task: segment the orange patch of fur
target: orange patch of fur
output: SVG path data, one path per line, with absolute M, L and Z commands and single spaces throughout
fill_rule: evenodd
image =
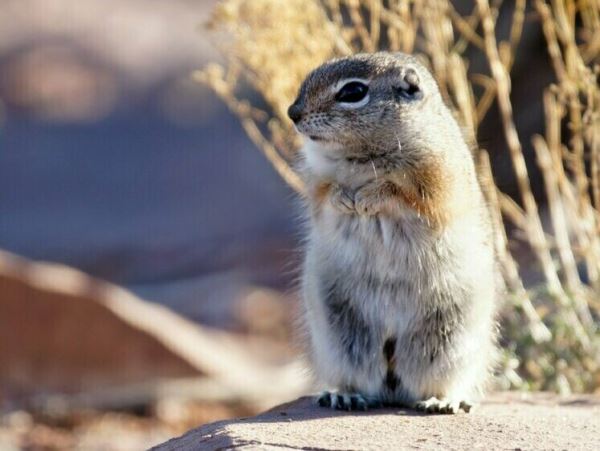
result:
M 456 177 L 461 172 L 460 168 L 447 167 L 448 163 L 440 161 L 431 161 L 419 165 L 419 167 L 411 171 L 408 175 L 410 182 L 403 186 L 398 186 L 398 194 L 402 199 L 405 205 L 415 210 L 417 214 L 425 218 L 431 226 L 437 229 L 441 229 L 453 219 L 464 212 L 468 207 L 468 188 L 456 185 L 461 184 L 460 177 Z
M 315 214 L 319 212 L 323 204 L 328 198 L 332 188 L 332 184 L 329 182 L 317 182 L 309 191 L 309 195 L 311 198 L 313 207 Z

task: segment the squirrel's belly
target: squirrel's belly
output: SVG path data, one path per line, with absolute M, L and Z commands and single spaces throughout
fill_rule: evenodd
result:
M 429 249 L 432 245 L 422 225 L 410 218 L 402 221 L 373 217 L 358 217 L 349 215 L 338 219 L 327 233 L 318 233 L 313 247 L 318 255 L 320 277 L 329 278 L 333 274 L 343 274 L 342 279 L 337 278 L 340 291 L 351 294 L 347 301 L 354 305 L 361 316 L 365 317 L 370 323 L 369 327 L 379 330 L 383 340 L 388 336 L 400 337 L 414 319 L 427 296 L 428 288 L 439 283 L 429 280 L 429 274 L 439 273 L 427 267 L 437 265 Z M 312 231 L 325 232 L 323 228 Z
M 338 386 L 353 386 L 362 393 L 393 401 L 412 401 L 445 393 L 455 380 L 455 375 L 468 370 L 460 367 L 483 367 L 476 358 L 471 364 L 468 360 L 479 352 L 477 346 L 485 347 L 486 337 L 472 339 L 473 333 L 460 333 L 469 322 L 470 310 L 475 295 L 488 294 L 475 290 L 478 284 L 465 276 L 465 272 L 477 274 L 477 280 L 485 277 L 487 257 L 479 259 L 472 250 L 481 248 L 476 235 L 465 232 L 462 223 L 440 235 L 434 235 L 416 218 L 391 219 L 342 215 L 312 229 L 309 249 L 311 273 L 319 288 L 317 295 L 327 326 L 314 329 L 313 334 L 323 337 L 319 361 L 329 374 L 343 375 Z M 469 343 L 476 347 L 467 353 Z M 462 239 L 467 233 L 470 239 Z
M 474 283 L 472 279 L 476 266 L 483 272 L 487 267 L 488 253 L 482 258 L 476 257 L 476 253 L 457 242 L 462 240 L 453 231 L 443 234 L 434 235 L 418 218 L 405 218 L 398 220 L 383 218 L 342 215 L 328 232 L 313 236 L 323 274 L 344 274 L 343 280 L 349 293 L 353 293 L 353 300 L 368 318 L 377 318 L 386 330 L 402 331 L 418 311 L 422 311 L 424 306 L 441 302 L 463 304 Z

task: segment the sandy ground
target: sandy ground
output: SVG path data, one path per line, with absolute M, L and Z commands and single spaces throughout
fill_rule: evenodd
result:
M 157 450 L 217 450 L 240 449 L 265 450 L 300 450 L 326 451 L 419 449 L 426 450 L 500 449 L 504 450 L 549 449 L 587 450 L 600 449 L 600 396 L 588 396 L 562 398 L 547 394 L 522 395 L 515 393 L 501 393 L 489 397 L 487 401 L 469 414 L 447 415 L 426 415 L 406 410 L 382 409 L 361 413 L 338 412 L 316 407 L 307 397 L 275 408 L 259 416 L 218 422 L 206 425 L 156 447 Z

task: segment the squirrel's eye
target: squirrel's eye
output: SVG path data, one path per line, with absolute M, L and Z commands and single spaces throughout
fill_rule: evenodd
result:
M 368 86 L 360 82 L 354 81 L 346 84 L 339 90 L 335 96 L 335 100 L 338 102 L 349 103 L 355 103 L 360 101 L 364 99 L 368 92 Z

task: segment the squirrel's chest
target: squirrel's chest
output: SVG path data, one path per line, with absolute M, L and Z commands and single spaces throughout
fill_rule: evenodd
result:
M 313 237 L 322 255 L 338 269 L 362 279 L 366 273 L 374 274 L 383 279 L 395 279 L 400 273 L 409 277 L 412 272 L 416 276 L 430 263 L 435 265 L 435 256 L 431 255 L 437 244 L 432 232 L 419 217 L 408 215 L 398 218 L 388 218 L 380 216 L 367 216 L 334 214 L 323 215 L 313 229 Z

